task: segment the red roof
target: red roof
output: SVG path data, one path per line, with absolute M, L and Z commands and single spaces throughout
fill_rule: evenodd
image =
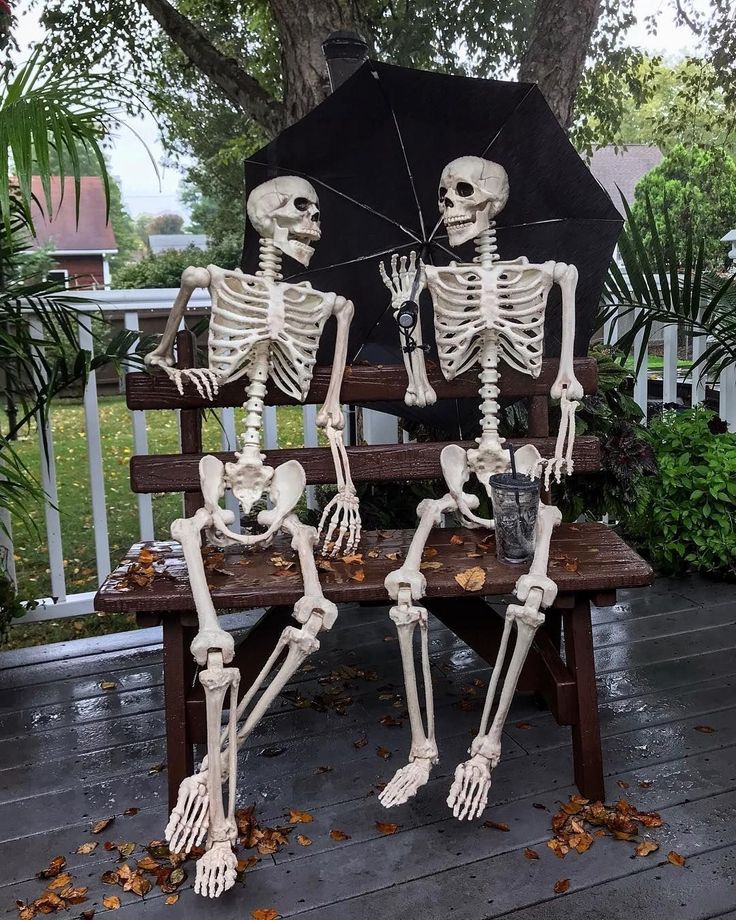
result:
M 56 251 L 83 251 L 94 253 L 118 249 L 112 225 L 105 221 L 106 207 L 103 181 L 99 176 L 81 177 L 79 213 L 79 220 L 77 225 L 74 181 L 73 177 L 65 177 L 63 200 L 61 193 L 61 177 L 51 177 L 52 218 L 48 219 L 46 213 L 46 203 L 40 177 L 34 176 L 32 182 L 33 193 L 37 200 L 32 207 L 37 242 L 39 246 L 51 243 Z

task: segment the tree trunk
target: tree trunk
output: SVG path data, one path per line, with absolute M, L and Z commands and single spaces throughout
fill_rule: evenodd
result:
M 280 38 L 286 124 L 293 123 L 305 115 L 326 98 L 329 88 L 327 69 L 321 46 L 323 41 L 333 32 L 340 30 L 360 31 L 355 10 L 356 5 L 350 0 L 268 0 Z
M 537 0 L 528 44 L 521 61 L 519 79 L 523 81 L 537 82 L 555 116 L 564 128 L 569 128 L 572 118 L 574 101 L 582 76 L 586 57 L 601 11 L 601 0 Z

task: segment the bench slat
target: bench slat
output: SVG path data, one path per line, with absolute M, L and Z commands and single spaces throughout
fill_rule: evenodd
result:
M 561 524 L 555 531 L 551 544 L 549 573 L 556 582 L 561 595 L 652 584 L 652 568 L 604 524 Z M 268 550 L 244 551 L 240 548 L 217 559 L 206 575 L 216 609 L 236 609 L 293 603 L 304 593 L 297 560 L 291 569 L 276 566 L 271 560 L 276 554 L 288 561 L 297 559 L 286 537 L 280 534 Z M 488 574 L 482 591 L 474 594 L 510 594 L 518 578 L 528 568 L 497 561 L 493 536 L 478 530 L 435 528 L 426 545 L 438 552 L 424 556 L 432 563 L 440 563 L 440 567 L 427 570 L 427 597 L 468 597 L 453 576 L 469 568 L 480 565 Z M 195 609 L 180 545 L 173 542 L 147 544 L 160 558 L 164 570 L 145 587 L 127 586 L 126 573 L 144 544 L 133 545 L 125 561 L 109 576 L 95 598 L 95 610 L 115 612 L 137 611 L 168 612 Z M 400 565 L 415 531 L 409 530 L 365 532 L 359 551 L 365 562 L 350 564 L 330 559 L 329 568 L 320 570 L 320 579 L 327 597 L 335 602 L 387 601 L 384 577 Z M 449 542 L 455 533 L 463 539 L 462 545 Z M 352 577 L 360 570 L 365 575 L 361 582 Z
M 245 378 L 222 387 L 212 402 L 199 396 L 192 382 L 184 382 L 184 397 L 179 394 L 174 383 L 163 373 L 134 372 L 126 375 L 126 397 L 128 408 L 138 410 L 155 409 L 237 407 L 244 403 L 246 382 Z M 355 366 L 346 367 L 341 393 L 342 402 L 349 403 L 403 401 L 406 385 L 406 373 L 403 365 Z M 500 390 L 502 397 L 513 398 L 548 394 L 557 373 L 559 359 L 544 359 L 539 378 L 535 379 L 504 366 L 501 373 Z M 440 399 L 478 398 L 479 386 L 477 368 L 451 381 L 445 381 L 437 364 L 428 361 L 428 376 Z M 305 404 L 321 404 L 326 397 L 331 368 L 317 365 Z M 586 393 L 594 393 L 597 388 L 597 365 L 594 359 L 575 359 L 575 372 Z M 279 390 L 269 381 L 266 405 L 294 405 L 298 403 Z
M 368 445 L 347 448 L 353 479 L 357 482 L 401 481 L 431 479 L 441 476 L 440 453 L 446 442 L 419 442 L 410 444 Z M 138 493 L 194 492 L 199 490 L 198 464 L 203 454 L 173 454 L 169 455 L 137 455 L 131 458 L 130 469 L 132 491 Z M 291 459 L 297 459 L 305 469 L 308 484 L 329 484 L 335 482 L 335 472 L 330 450 L 326 448 L 297 448 L 266 451 L 267 463 L 275 467 Z M 574 458 L 576 472 L 595 472 L 601 467 L 600 445 L 598 439 L 591 436 L 581 436 L 575 441 Z M 554 454 L 555 438 L 524 438 L 508 439 L 517 448 L 525 444 L 534 444 L 544 458 Z M 236 460 L 234 453 L 215 453 L 224 463 Z M 472 441 L 458 442 L 465 450 L 477 446 Z

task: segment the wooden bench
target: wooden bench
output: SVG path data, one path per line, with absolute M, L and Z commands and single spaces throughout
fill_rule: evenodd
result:
M 559 586 L 558 596 L 535 640 L 518 689 L 538 691 L 559 723 L 572 726 L 575 783 L 586 798 L 604 799 L 604 787 L 591 626 L 591 604 L 611 605 L 619 588 L 651 584 L 653 577 L 650 567 L 604 524 L 561 524 L 551 543 L 550 573 Z M 135 545 L 98 591 L 94 609 L 105 612 L 135 612 L 140 626 L 162 623 L 169 801 L 174 805 L 180 781 L 193 771 L 193 744 L 205 743 L 204 698 L 188 646 L 196 632 L 197 619 L 180 545 L 170 541 Z M 484 596 L 509 595 L 524 568 L 498 562 L 493 537 L 480 530 L 435 529 L 427 545 L 438 552 L 430 557 L 441 566 L 427 573 L 427 609 L 489 663 L 495 660 L 502 623 Z M 271 551 L 231 550 L 207 572 L 214 605 L 219 611 L 267 608 L 235 652 L 243 690 L 252 683 L 290 619 L 291 606 L 302 594 L 297 562 L 291 570 L 276 567 L 270 559 L 277 552 L 287 561 L 295 558 L 286 538 L 277 538 Z M 201 409 L 242 405 L 244 382 L 224 386 L 211 404 L 189 387 L 182 398 L 167 376 L 133 372 L 126 378 L 127 406 L 135 410 L 180 409 L 181 454 L 132 457 L 131 482 L 134 493 L 183 492 L 187 515 L 202 507 L 197 466 L 202 455 Z M 382 582 L 406 552 L 414 530 L 364 532 L 361 544 L 363 581 L 353 579 L 356 566 L 337 560 L 320 573 L 326 596 L 335 602 L 390 603 Z M 406 481 L 439 478 L 441 442 L 348 447 L 352 474 L 356 482 Z M 533 442 L 544 457 L 553 455 L 554 439 L 549 436 L 548 395 L 558 362 L 548 359 L 536 381 L 503 367 L 501 397 L 529 399 L 529 437 L 511 439 L 516 446 Z M 405 375 L 403 367 L 352 367 L 347 368 L 342 390 L 342 402 L 360 404 L 404 399 Z M 309 484 L 333 483 L 334 471 L 328 447 L 265 451 L 272 467 L 295 457 L 303 464 Z M 473 372 L 448 384 L 432 364 L 427 370 L 439 398 L 477 398 L 478 378 Z M 578 437 L 574 455 L 576 472 L 600 470 L 600 446 L 594 437 Z M 467 593 L 454 576 L 476 564 L 487 570 L 483 592 Z M 320 404 L 325 397 L 331 369 L 317 366 L 307 403 Z M 586 359 L 576 361 L 576 373 L 588 394 L 596 390 L 596 363 Z M 144 547 L 159 559 L 154 577 L 131 579 Z M 179 363 L 183 367 L 192 367 L 194 350 L 189 332 L 178 336 Z M 289 405 L 292 401 L 272 386 L 266 399 L 269 405 Z M 249 564 L 239 565 L 244 551 Z M 560 652 L 564 633 L 564 661 Z

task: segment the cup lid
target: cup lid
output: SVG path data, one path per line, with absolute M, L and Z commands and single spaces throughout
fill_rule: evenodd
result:
M 539 491 L 541 481 L 524 476 L 515 476 L 511 473 L 507 472 L 490 477 L 490 485 L 501 490 L 514 491 Z

